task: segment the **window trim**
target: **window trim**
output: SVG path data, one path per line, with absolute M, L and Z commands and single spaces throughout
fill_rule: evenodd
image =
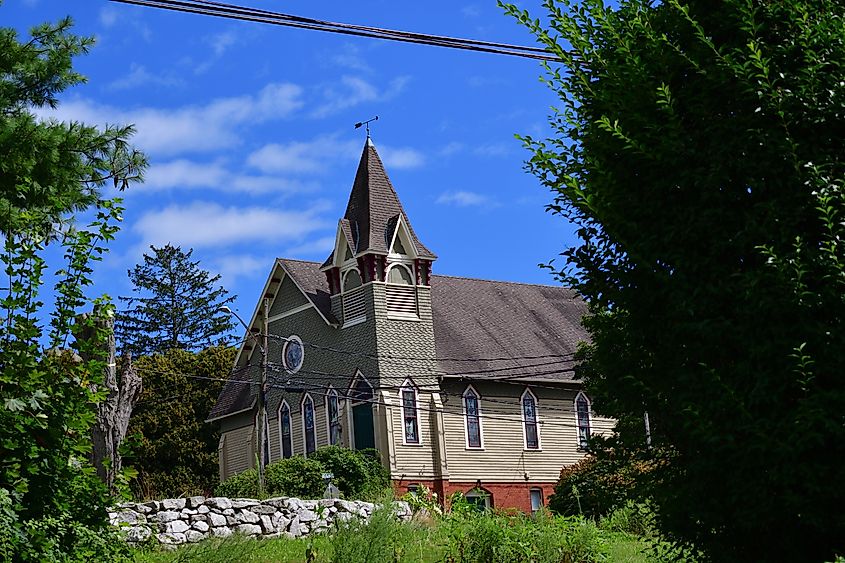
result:
M 301 409 L 301 416 L 303 432 L 303 454 L 306 459 L 309 454 L 307 436 L 308 431 L 306 423 L 305 408 L 306 403 L 310 402 L 312 415 L 312 422 L 313 424 L 311 429 L 314 445 L 314 452 L 317 448 L 316 421 L 316 412 L 313 399 L 309 393 L 305 393 L 300 405 Z
M 340 397 L 337 391 L 330 385 L 326 393 L 325 399 L 327 434 L 327 441 L 328 445 L 333 445 L 342 446 L 342 432 L 343 426 L 341 422 L 340 405 Z M 338 440 L 336 443 L 332 441 L 332 425 L 330 409 L 330 403 L 333 398 L 335 402 L 337 418 L 336 423 L 339 430 Z
M 465 450 L 484 450 L 484 439 L 482 421 L 481 400 L 481 396 L 474 387 L 470 383 L 462 394 L 462 407 L 464 423 L 465 439 Z M 468 416 L 466 401 L 469 394 L 473 395 L 476 401 L 477 414 L 475 417 L 478 423 L 479 441 L 479 445 L 476 446 L 470 445 L 469 438 L 469 414 Z
M 587 441 L 592 435 L 593 422 L 592 417 L 592 407 L 590 399 L 583 391 L 579 391 L 576 395 L 573 403 L 576 421 L 576 439 L 577 449 L 580 451 L 588 451 L 588 444 L 583 444 L 581 438 L 581 423 L 580 414 L 578 408 L 578 403 L 579 399 L 583 398 L 587 406 Z
M 523 443 L 525 451 L 542 451 L 542 442 L 540 428 L 539 402 L 536 396 L 529 387 L 526 387 L 525 391 L 521 394 L 519 404 L 521 423 L 522 421 Z M 534 419 L 533 423 L 536 429 L 537 439 L 537 447 L 529 447 L 527 440 L 527 422 L 525 417 L 524 400 L 527 394 L 529 396 L 533 399 L 534 405 Z
M 353 266 L 343 272 L 341 282 L 341 294 L 347 293 L 363 286 L 364 284 L 363 277 L 356 267 Z M 359 278 L 360 284 L 352 288 L 347 288 L 347 277 L 354 271 Z
M 479 486 L 476 486 L 465 492 L 463 495 L 465 499 L 476 498 L 484 498 L 484 510 L 487 511 L 494 509 L 493 495 L 491 492 Z
M 402 435 L 402 444 L 406 446 L 412 446 L 419 447 L 423 446 L 422 427 L 420 423 L 420 418 L 419 391 L 410 378 L 404 381 L 399 390 L 399 404 L 401 421 Z M 411 442 L 407 440 L 407 434 L 405 428 L 405 414 L 404 393 L 409 390 L 414 393 L 414 411 L 417 434 L 417 442 Z
M 375 394 L 373 386 L 360 370 L 356 370 L 356 373 L 349 386 L 347 392 L 347 399 L 354 405 L 366 403 L 374 404 L 375 398 Z M 354 394 L 359 381 L 363 381 L 370 389 L 371 397 L 370 399 L 360 400 L 356 400 Z
M 389 285 L 404 287 L 415 287 L 415 273 L 412 265 L 399 262 L 392 262 L 385 273 L 385 283 Z M 404 269 L 409 276 L 411 283 L 400 283 L 390 282 L 390 275 L 394 269 Z
M 290 454 L 288 457 L 293 457 L 294 453 L 292 420 L 290 406 L 284 398 L 280 404 L 277 411 L 277 418 L 279 435 L 280 453 L 280 459 L 286 459 L 284 447 L 284 435 L 282 421 L 282 413 L 283 409 L 287 408 L 288 428 L 289 426 L 288 442 Z
M 293 335 L 288 336 L 282 347 L 282 364 L 285 371 L 289 374 L 297 373 L 304 365 L 304 345 L 299 336 L 291 334 Z M 288 347 L 293 343 L 298 344 L 301 354 L 299 365 L 292 369 L 291 370 L 287 364 L 287 353 Z
M 531 487 L 529 490 L 529 502 L 531 510 L 531 514 L 534 515 L 542 511 L 545 507 L 545 501 L 544 496 L 543 489 L 539 487 Z M 539 497 L 540 501 L 538 509 L 535 510 L 533 506 L 533 500 L 532 493 L 539 493 Z

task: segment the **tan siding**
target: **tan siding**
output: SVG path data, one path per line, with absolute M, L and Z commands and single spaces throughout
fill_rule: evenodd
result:
M 252 426 L 244 426 L 239 428 L 225 432 L 223 453 L 225 460 L 223 465 L 226 472 L 224 478 L 230 477 L 251 467 L 252 437 Z
M 451 481 L 495 480 L 520 482 L 528 479 L 535 481 L 555 481 L 562 467 L 576 462 L 585 454 L 578 449 L 576 420 L 574 410 L 575 391 L 540 388 L 531 389 L 537 398 L 538 427 L 541 450 L 529 450 L 525 448 L 520 399 L 525 388 L 517 385 L 487 383 L 476 385 L 475 389 L 482 396 L 480 401 L 483 450 L 467 448 L 464 416 L 461 396 L 466 386 L 449 385 L 448 401 L 445 406 L 444 422 L 448 465 Z M 593 416 L 592 427 L 594 432 L 605 432 L 612 428 L 612 421 Z
M 392 405 L 393 439 L 396 467 L 392 474 L 393 479 L 424 478 L 429 478 L 433 477 L 434 470 L 432 444 L 432 431 L 428 409 L 431 397 L 429 393 L 418 393 L 418 404 L 420 408 L 418 412 L 418 420 L 420 436 L 420 445 L 403 445 L 404 431 L 404 424 L 399 391 L 391 391 L 390 396 Z
M 297 404 L 295 405 L 291 405 L 291 426 L 293 449 L 293 455 L 304 454 L 303 426 L 301 406 Z
M 270 462 L 277 461 L 282 457 L 281 452 L 279 434 L 279 422 L 278 413 L 267 412 L 268 419 L 269 431 L 268 440 L 270 455 Z

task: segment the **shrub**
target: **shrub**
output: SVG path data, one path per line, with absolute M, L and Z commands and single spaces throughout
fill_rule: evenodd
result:
M 604 530 L 612 532 L 619 532 L 635 536 L 645 536 L 654 533 L 654 515 L 648 503 L 639 503 L 629 500 L 625 505 L 614 510 L 606 516 L 601 518 L 599 522 L 599 527 Z
M 374 499 L 381 495 L 389 486 L 389 474 L 373 454 L 376 450 L 355 451 L 334 446 L 321 448 L 307 458 L 299 455 L 268 464 L 265 470 L 265 494 L 270 495 L 296 496 L 302 498 L 320 498 L 326 488 L 322 473 L 329 472 L 334 475 L 333 481 L 345 498 L 366 499 Z M 239 497 L 258 497 L 257 474 L 256 469 L 249 469 L 226 480 L 216 487 L 215 492 L 218 496 Z
M 563 468 L 554 492 L 550 497 L 548 506 L 551 511 L 563 515 L 581 515 L 596 518 L 610 514 L 614 509 L 622 507 L 634 493 L 632 473 L 640 471 L 642 466 L 610 457 L 602 458 L 587 455 L 576 463 Z
M 317 498 L 321 497 L 325 488 L 325 483 L 322 476 L 325 470 L 321 462 L 313 458 L 313 453 L 312 457 L 306 458 L 298 455 L 269 464 L 266 468 L 265 475 L 265 489 L 268 495 L 277 495 L 294 496 L 302 498 Z
M 309 458 L 321 462 L 325 471 L 333 474 L 333 482 L 346 498 L 367 499 L 373 499 L 383 495 L 384 491 L 390 487 L 390 481 L 389 472 L 381 463 L 378 450 L 372 449 L 356 451 L 336 446 L 327 446 L 319 449 Z

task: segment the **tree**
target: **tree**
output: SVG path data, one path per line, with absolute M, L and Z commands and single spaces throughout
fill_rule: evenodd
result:
M 144 156 L 129 147 L 130 127 L 98 129 L 80 124 L 38 120 L 33 114 L 34 109 L 57 106 L 57 94 L 84 79 L 72 70 L 73 57 L 87 52 L 93 40 L 72 35 L 68 19 L 34 28 L 28 41 L 20 42 L 14 29 L 0 29 L 0 231 L 3 236 L 3 272 L 0 335 L 0 542 L 4 560 L 64 560 L 73 556 L 76 548 L 84 542 L 89 557 L 109 560 L 105 487 L 90 477 L 94 469 L 87 463 L 95 405 L 106 396 L 101 387 L 107 360 L 101 351 L 109 335 L 100 322 L 114 310 L 107 300 L 86 298 L 93 262 L 100 260 L 117 231 L 122 212 L 119 199 L 104 199 L 99 191 L 107 180 L 122 188 L 139 178 L 146 164 Z M 56 256 L 53 292 L 43 298 L 48 256 Z M 86 226 L 75 225 L 74 217 L 83 210 L 92 218 Z M 74 334 L 87 330 L 88 338 L 75 341 L 78 354 L 69 348 Z M 97 314 L 81 317 L 78 313 L 94 304 Z
M 555 195 L 549 209 L 574 222 L 581 242 L 563 253 L 569 264 L 557 274 L 586 298 L 591 312 L 584 322 L 592 341 L 582 349 L 580 368 L 597 410 L 620 419 L 619 446 L 655 461 L 641 476 L 646 493 L 654 499 L 660 526 L 670 538 L 702 548 L 715 560 L 820 561 L 842 551 L 845 526 L 845 411 L 845 174 L 845 8 L 841 2 L 734 0 L 724 2 L 624 0 L 614 9 L 594 0 L 577 4 L 547 0 L 548 27 L 512 6 L 507 7 L 563 64 L 548 66 L 547 82 L 562 102 L 550 119 L 556 136 L 546 140 L 523 138 L 533 154 L 527 166 Z M 644 449 L 643 411 L 650 415 L 652 448 Z
M 236 300 L 221 286 L 215 287 L 220 278 L 220 274 L 213 276 L 199 267 L 199 261 L 191 261 L 192 249 L 185 252 L 178 246 L 168 244 L 160 248 L 150 247 L 152 254 L 144 254 L 143 261 L 128 272 L 136 297 L 119 297 L 127 305 L 127 309 L 119 314 L 116 328 L 118 339 L 125 349 L 139 355 L 165 352 L 170 349 L 199 350 L 218 344 L 225 335 L 234 328 L 231 316 L 217 309 Z
M 134 367 L 144 380 L 144 389 L 130 421 L 129 434 L 136 437 L 134 468 L 138 470 L 138 476 L 132 485 L 137 496 L 145 498 L 163 498 L 193 494 L 210 494 L 218 482 L 218 452 L 220 432 L 216 425 L 204 423 L 205 419 L 216 400 L 231 369 L 235 352 L 234 348 L 220 346 L 208 348 L 198 353 L 175 349 L 159 354 L 138 358 Z

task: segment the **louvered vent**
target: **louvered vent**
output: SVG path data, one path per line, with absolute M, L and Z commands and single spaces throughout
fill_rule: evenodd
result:
M 343 308 L 344 322 L 348 322 L 365 317 L 365 310 L 366 306 L 365 299 L 364 287 L 358 287 L 343 294 Z
M 386 300 L 387 312 L 390 314 L 396 314 L 404 316 L 418 316 L 416 294 L 416 288 L 411 286 L 386 284 Z

